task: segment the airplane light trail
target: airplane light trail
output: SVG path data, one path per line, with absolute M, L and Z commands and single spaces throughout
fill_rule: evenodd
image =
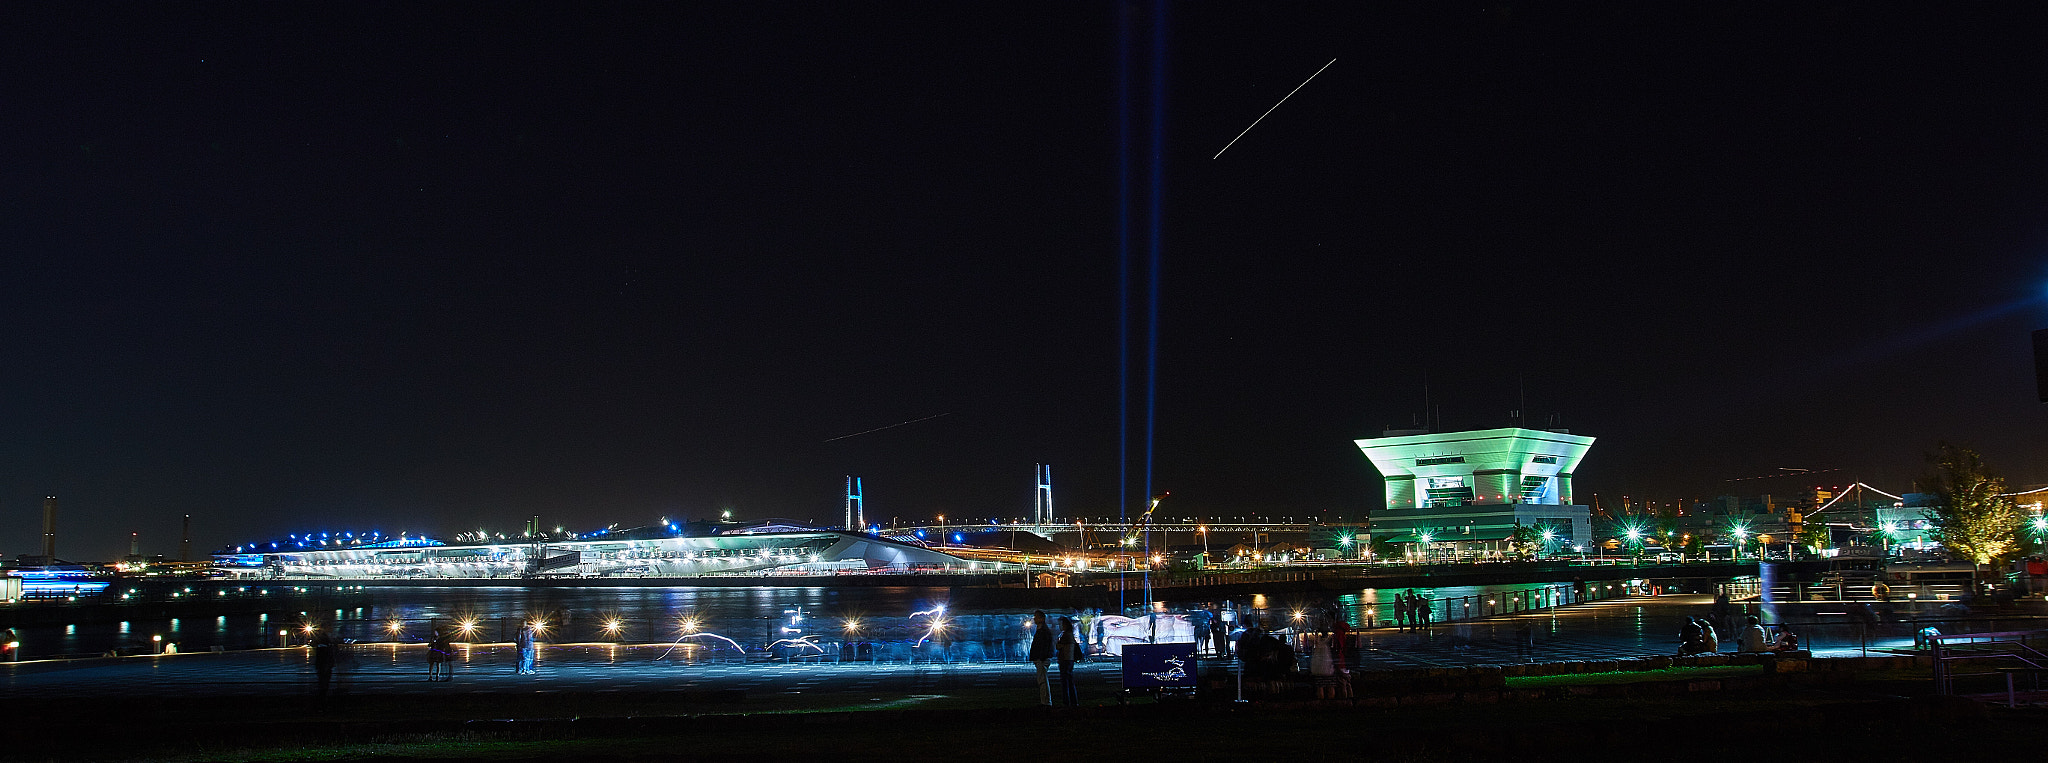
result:
M 947 412 L 876 428 L 868 430 L 826 439 L 821 442 L 826 443 L 886 430 L 908 425 L 953 414 L 951 412 Z
M 1330 66 L 1334 64 L 1337 59 L 1333 58 L 1321 68 L 1293 90 L 1257 119 L 1249 126 L 1219 151 L 1212 159 L 1218 158 L 1230 147 L 1274 111 L 1289 98 Z

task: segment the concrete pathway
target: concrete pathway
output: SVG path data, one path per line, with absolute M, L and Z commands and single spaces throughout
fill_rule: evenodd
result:
M 350 647 L 350 659 L 335 672 L 333 691 L 352 694 L 707 691 L 737 689 L 753 697 L 787 694 L 861 694 L 891 698 L 973 689 L 1006 689 L 1028 698 L 1035 690 L 1034 667 L 1024 662 L 930 664 L 736 661 L 709 659 L 667 645 L 549 645 L 542 649 L 538 675 L 515 675 L 510 645 L 461 646 L 453 682 L 426 682 L 424 646 L 369 643 Z M 1610 600 L 1551 611 L 1435 626 L 1423 632 L 1383 628 L 1361 632 L 1353 669 L 1373 670 L 1523 662 L 1513 634 L 1526 621 L 1536 633 L 1535 661 L 1609 659 L 1672 654 L 1681 617 L 1706 614 L 1712 600 L 1704 595 Z M 317 689 L 308 651 L 295 648 L 164 656 L 33 662 L 0 665 L 0 698 L 128 696 L 251 696 L 311 694 Z M 1119 687 L 1118 664 L 1092 660 L 1077 667 L 1083 692 L 1098 697 Z M 1860 643 L 1818 643 L 1820 655 L 1858 654 Z M 1910 632 L 1872 640 L 1872 648 L 1910 647 Z M 1726 635 L 1722 649 L 1733 650 L 1732 634 Z

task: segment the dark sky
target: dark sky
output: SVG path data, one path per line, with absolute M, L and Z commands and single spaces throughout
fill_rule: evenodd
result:
M 1149 4 L 641 4 L 9 4 L 0 22 L 0 553 L 34 552 L 41 496 L 62 496 L 61 557 L 112 558 L 138 529 L 149 552 L 174 553 L 178 516 L 191 512 L 199 549 L 315 528 L 451 533 L 480 524 L 513 529 L 531 513 L 571 528 L 718 512 L 833 521 L 843 474 L 864 474 L 872 518 L 1028 514 L 1033 462 L 1052 463 L 1061 512 L 1115 513 L 1119 495 L 1119 315 L 1132 319 L 1132 379 L 1143 379 L 1154 18 Z M 1578 473 L 1581 495 L 1681 498 L 1797 490 L 1801 481 L 1727 481 L 1796 466 L 1903 491 L 1938 440 L 1971 444 L 2018 483 L 2048 482 L 2026 333 L 2048 319 L 2048 66 L 2027 8 L 1748 4 L 1436 5 L 1199 3 L 1165 13 L 1160 310 L 1153 491 L 1173 491 L 1168 513 L 1348 517 L 1378 499 L 1377 476 L 1350 442 L 1422 414 L 1425 373 L 1444 428 L 1500 427 L 1515 407 L 1599 439 Z M 1216 160 L 1215 151 L 1332 57 L 1335 64 Z M 1132 414 L 1130 498 L 1144 495 L 1145 419 Z M 1130 105 L 1132 198 L 1119 197 L 1119 113 Z M 941 413 L 942 418 L 830 442 L 826 439 Z M 1124 40 L 1133 62 L 1127 96 L 1118 84 Z M 1120 251 L 1119 218 L 1129 207 L 1133 247 Z

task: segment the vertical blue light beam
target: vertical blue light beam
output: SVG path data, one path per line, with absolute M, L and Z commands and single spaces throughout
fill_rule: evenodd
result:
M 1130 15 L 1117 6 L 1119 34 L 1118 59 L 1118 221 L 1117 226 L 1119 319 L 1118 324 L 1119 476 L 1119 523 L 1128 522 L 1127 506 L 1129 477 L 1130 369 L 1130 303 L 1131 281 L 1130 265 L 1131 157 L 1131 28 Z M 1126 610 L 1123 587 L 1119 585 L 1119 612 Z
M 1150 164 L 1148 295 L 1148 320 L 1146 386 L 1145 495 L 1148 501 L 1154 495 L 1153 472 L 1155 457 L 1156 409 L 1160 323 L 1163 210 L 1163 141 L 1166 80 L 1166 0 L 1155 0 L 1153 17 Z M 1150 535 L 1146 534 L 1146 568 L 1145 587 L 1149 606 Z

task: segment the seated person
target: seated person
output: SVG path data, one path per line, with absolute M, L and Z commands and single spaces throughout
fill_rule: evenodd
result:
M 1761 625 L 1758 617 L 1753 615 L 1747 618 L 1747 626 L 1738 634 L 1738 650 L 1742 652 L 1762 652 L 1771 650 L 1774 645 L 1765 630 Z
M 1793 652 L 1800 650 L 1800 640 L 1796 633 L 1786 628 L 1771 650 L 1775 652 Z

